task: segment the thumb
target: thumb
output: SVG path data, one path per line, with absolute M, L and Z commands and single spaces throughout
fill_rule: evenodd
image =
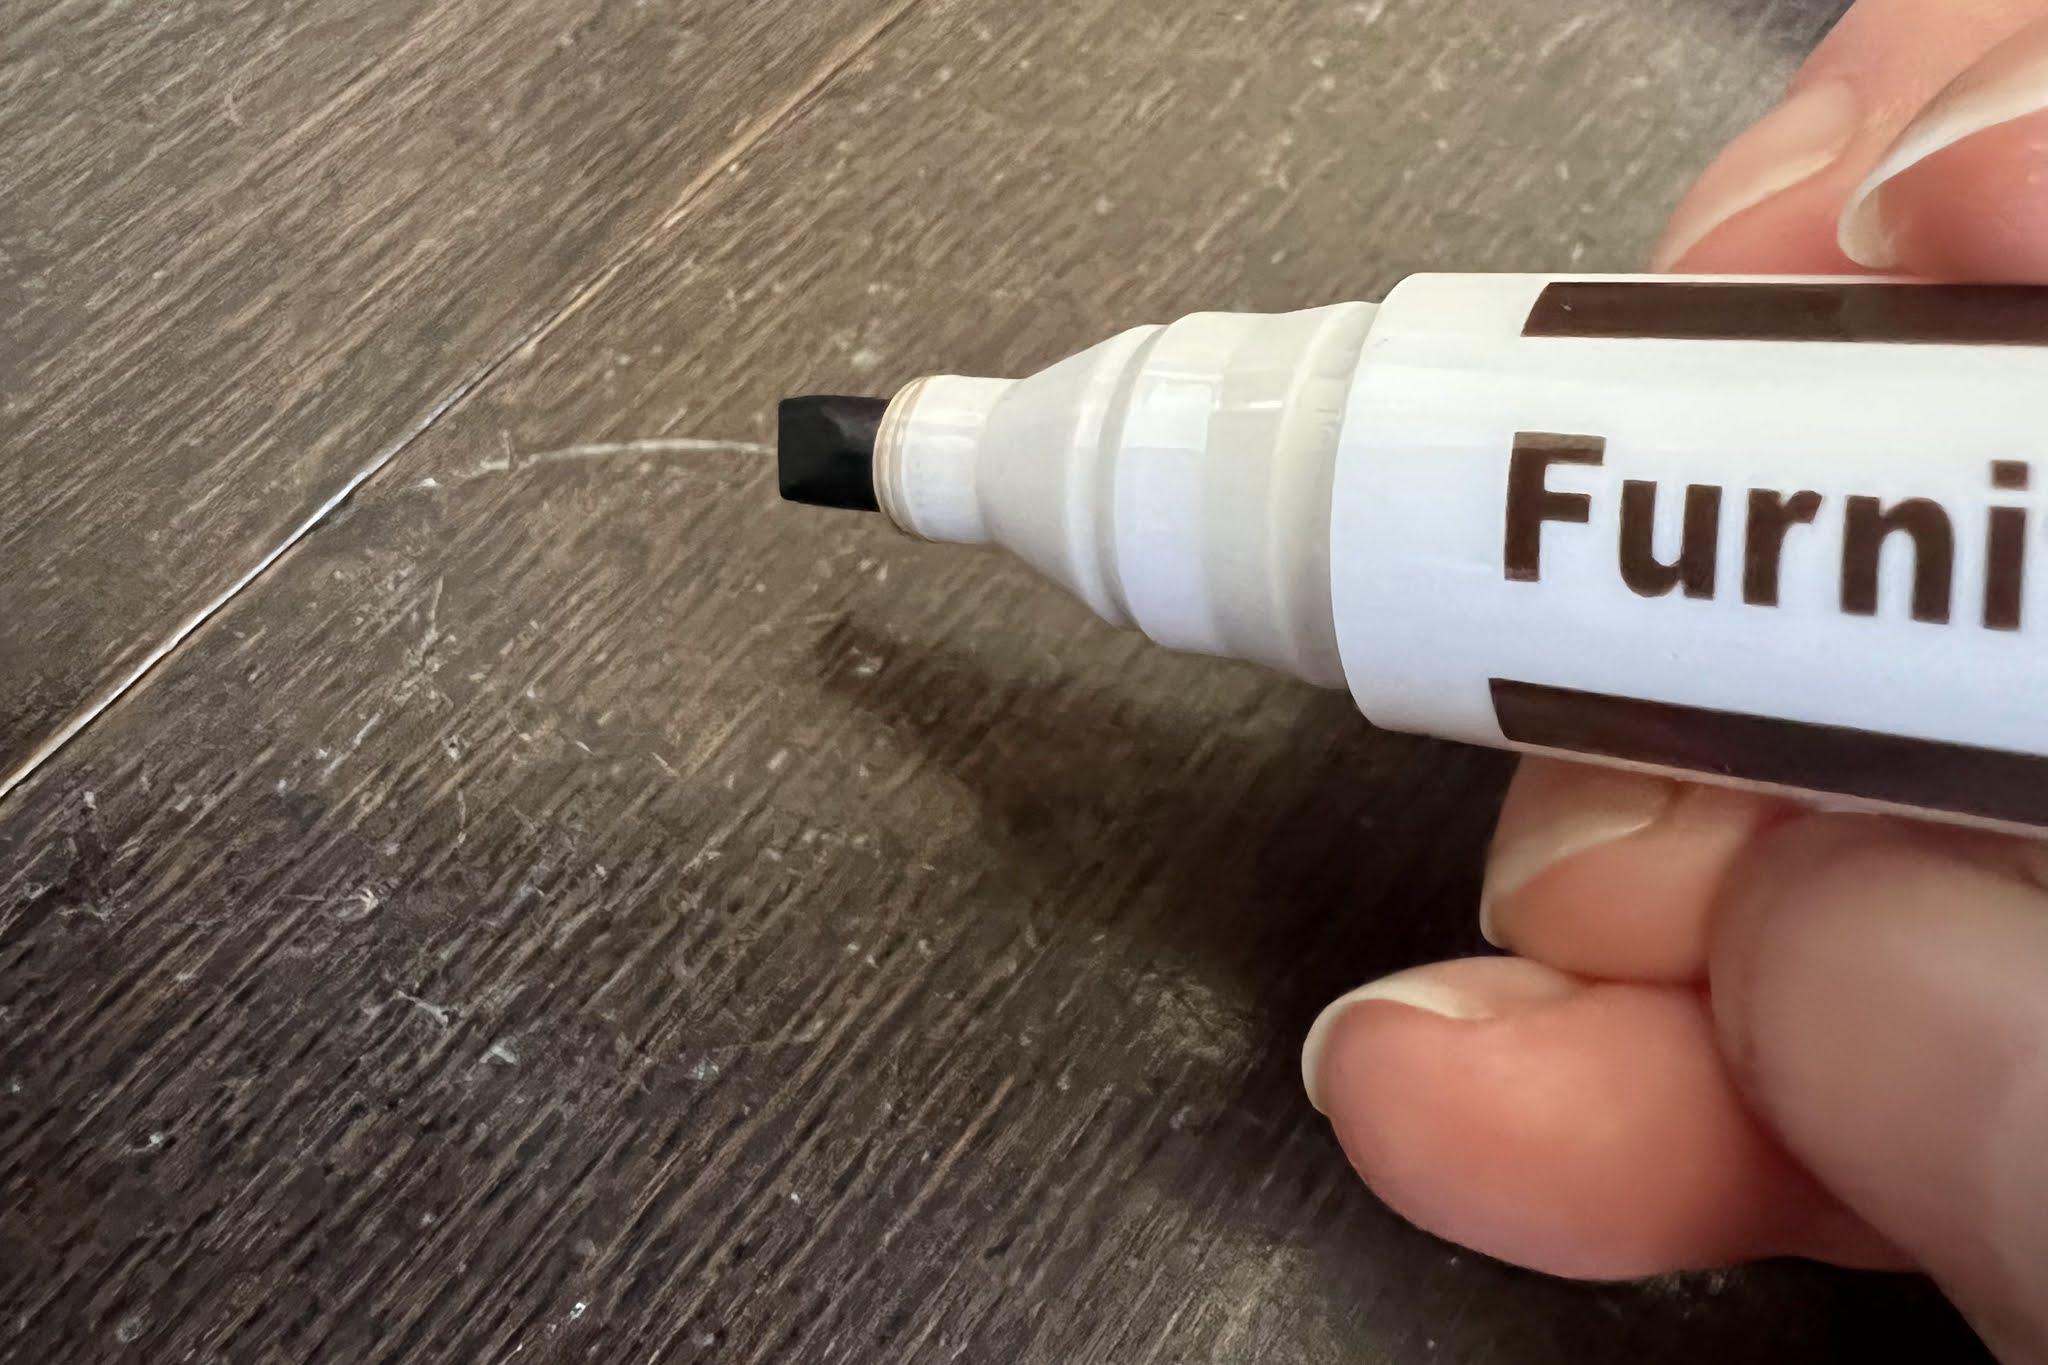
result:
M 1716 923 L 1712 962 L 1713 1008 L 1726 1052 L 1753 1104 L 1823 1184 L 1936 1278 L 2001 1357 L 2010 1362 L 2048 1360 L 2048 896 L 2037 879 L 2048 867 L 2048 855 L 2032 845 L 1849 817 L 1814 817 L 1795 822 L 1766 839 L 1733 877 Z

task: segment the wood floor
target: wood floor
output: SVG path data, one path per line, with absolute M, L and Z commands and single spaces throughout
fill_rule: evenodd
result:
M 1505 769 L 1498 759 L 1369 732 L 1342 697 L 1143 647 L 1001 560 L 912 546 L 869 520 L 780 507 L 763 445 L 785 391 L 884 391 L 929 369 L 1019 374 L 1129 324 L 1211 307 L 1277 310 L 1372 294 L 1416 268 L 1627 269 L 1692 170 L 1760 108 L 1840 9 L 1830 0 L 354 0 L 0 0 L 0 1358 L 29 1361 L 1422 1362 L 1821 1361 L 1976 1350 L 1924 1286 L 1791 1265 L 1621 1289 L 1571 1286 L 1508 1270 L 1414 1232 L 1365 1192 L 1298 1091 L 1297 1042 L 1322 1002 L 1379 971 L 1471 949 L 1477 865 Z

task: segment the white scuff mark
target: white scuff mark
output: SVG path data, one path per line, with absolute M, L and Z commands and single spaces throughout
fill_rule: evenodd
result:
M 787 748 L 780 748 L 771 755 L 766 764 L 767 771 L 771 773 L 779 773 L 786 765 L 790 756 Z
M 451 1009 L 400 990 L 394 992 L 396 998 L 409 1004 L 444 1029 L 450 1025 L 452 1016 Z
M 716 1062 L 706 1059 L 700 1059 L 691 1066 L 686 1074 L 690 1080 L 702 1082 L 714 1079 L 720 1074 L 721 1069 Z
M 487 1059 L 494 1060 L 510 1066 L 517 1066 L 520 1060 L 516 1049 L 506 1040 L 501 1039 L 494 1042 L 485 1055 Z
M 709 454 L 766 457 L 775 454 L 773 447 L 765 444 L 745 441 L 676 437 L 585 444 L 520 455 L 508 453 L 502 457 L 485 460 L 458 478 L 458 482 L 550 464 L 684 454 Z
M 572 1322 L 582 1318 L 588 1307 L 587 1302 L 579 1301 L 572 1306 L 567 1319 Z
M 381 904 L 381 897 L 369 887 L 362 887 L 343 900 L 332 916 L 338 923 L 353 923 L 361 921 L 375 912 Z
M 811 1046 L 823 1036 L 825 1026 L 823 1020 L 813 1020 L 794 1032 L 786 1031 L 769 1037 L 744 1040 L 712 1047 L 711 1052 L 732 1057 L 796 1046 Z M 690 1079 L 711 1079 L 720 1074 L 721 1068 L 718 1062 L 707 1059 L 694 1064 L 689 1073 Z
M 360 749 L 363 742 L 385 716 L 381 710 L 372 715 L 359 729 L 344 749 L 330 757 L 322 772 L 322 779 L 330 778 L 347 759 Z M 319 754 L 324 755 L 329 751 L 321 750 Z
M 1548 61 L 1592 22 L 1592 16 L 1582 13 L 1573 15 L 1538 46 L 1534 54 L 1534 61 L 1540 63 Z
M 438 627 L 438 613 L 445 585 L 445 575 L 437 575 L 428 606 L 426 628 L 417 647 L 417 653 L 423 662 L 426 655 L 442 637 Z

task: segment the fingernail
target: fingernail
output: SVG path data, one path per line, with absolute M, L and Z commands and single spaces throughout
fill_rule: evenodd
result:
M 1884 153 L 1876 168 L 1849 197 L 1839 224 L 1838 242 L 1844 254 L 1863 266 L 1880 270 L 1896 266 L 1899 257 L 1883 211 L 1881 191 L 1885 184 L 1919 163 L 1977 133 L 2048 109 L 2048 44 L 2038 40 L 2010 43 L 1958 78 L 1922 110 Z
M 1498 906 L 1562 861 L 1639 833 L 1657 822 L 1674 801 L 1680 788 L 1668 780 L 1614 770 L 1592 770 L 1576 774 L 1568 791 L 1551 800 L 1538 800 L 1506 810 L 1493 843 L 1480 901 L 1480 929 L 1487 942 L 1498 948 L 1507 948 L 1498 923 Z
M 1313 1024 L 1302 1046 L 1302 1078 L 1311 1104 L 1320 1112 L 1327 1112 L 1319 1096 L 1319 1079 L 1323 1050 L 1338 1020 L 1355 1006 L 1374 1001 L 1398 1004 L 1453 1020 L 1478 1020 L 1492 1017 L 1493 1012 L 1487 1000 L 1478 993 L 1444 981 L 1438 968 L 1420 968 L 1394 974 L 1344 995 L 1324 1009 Z
M 1394 1004 L 1449 1020 L 1477 1022 L 1544 1007 L 1572 997 L 1584 988 L 1582 980 L 1531 960 L 1503 957 L 1477 957 L 1433 964 L 1391 975 L 1346 995 L 1325 1009 L 1311 1028 L 1303 1046 L 1302 1065 L 1305 1090 L 1319 1111 L 1328 1112 L 1320 1094 L 1327 1047 L 1340 1019 L 1363 1004 L 1374 1002 Z
M 1652 256 L 1652 269 L 1666 271 L 1721 225 L 1771 197 L 1805 181 L 1834 164 L 1862 126 L 1862 104 L 1853 88 L 1843 80 L 1825 80 L 1803 87 L 1731 143 L 1681 202 Z

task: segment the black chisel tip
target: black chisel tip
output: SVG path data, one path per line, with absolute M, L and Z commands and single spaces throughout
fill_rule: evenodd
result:
M 783 399 L 779 406 L 778 467 L 780 497 L 788 501 L 812 506 L 867 511 L 879 511 L 873 477 L 876 438 L 889 400 L 846 396 L 808 396 Z

